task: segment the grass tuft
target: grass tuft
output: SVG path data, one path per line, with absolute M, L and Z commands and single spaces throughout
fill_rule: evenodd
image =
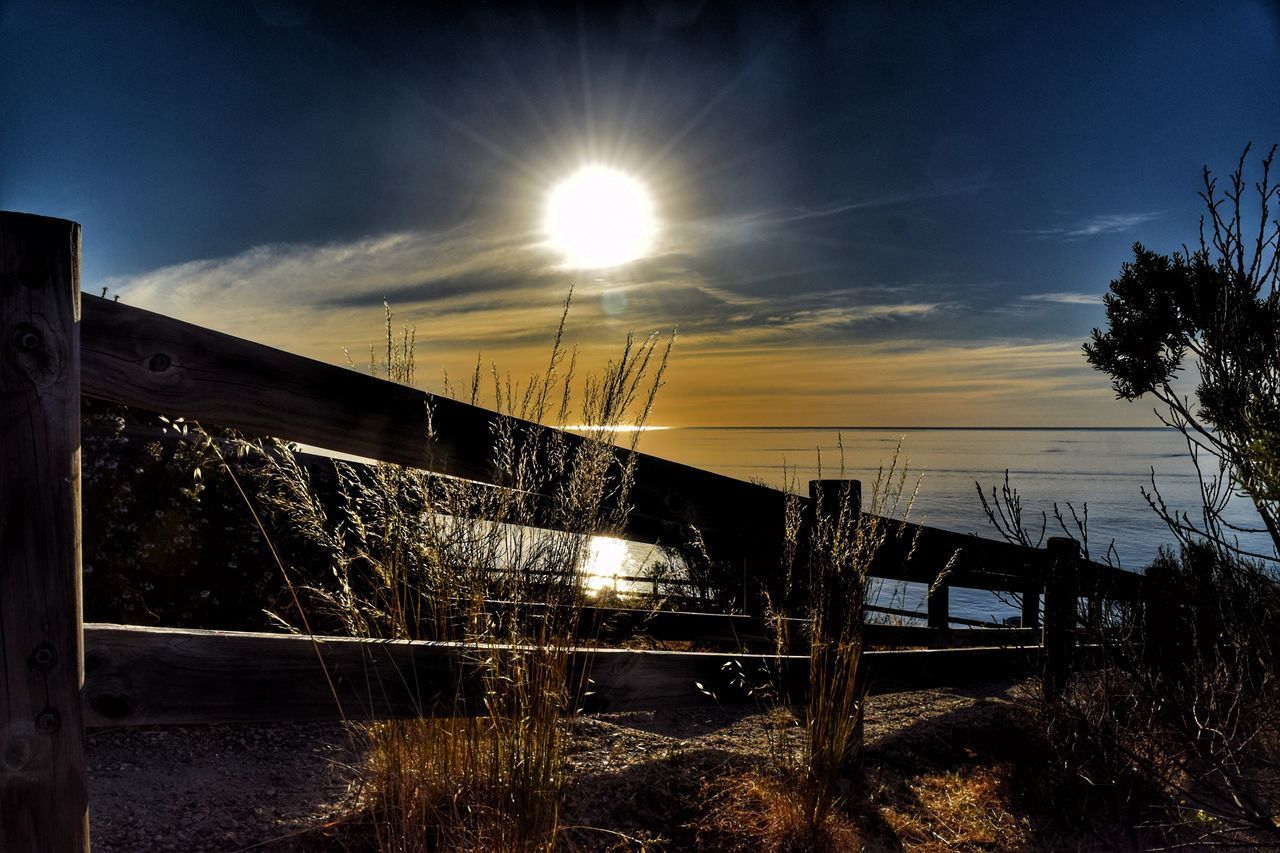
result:
M 593 536 L 620 533 L 627 516 L 635 462 L 613 446 L 624 435 L 635 445 L 662 381 L 673 341 L 629 336 L 601 373 L 577 380 L 576 353 L 564 347 L 567 300 L 546 368 L 521 382 L 490 367 L 491 400 L 481 399 L 486 380 L 479 360 L 469 385 L 469 400 L 506 415 L 493 420 L 491 466 L 500 488 L 388 464 L 365 469 L 335 461 L 333 494 L 325 498 L 291 448 L 262 442 L 244 444 L 239 452 L 254 459 L 258 501 L 274 528 L 305 543 L 304 549 L 332 567 L 328 581 L 300 588 L 298 613 L 280 616 L 283 625 L 304 630 L 317 621 L 358 637 L 450 642 L 460 651 L 453 685 L 416 719 L 355 725 L 364 760 L 354 781 L 361 812 L 354 823 L 370 829 L 378 851 L 413 853 L 440 849 L 510 851 L 550 850 L 556 845 L 566 767 L 563 720 L 573 714 L 577 686 L 569 665 L 586 591 L 584 569 Z M 383 350 L 369 350 L 374 375 L 409 385 L 415 381 L 414 331 L 396 332 L 388 309 Z M 589 439 L 576 441 L 560 431 L 571 419 L 590 428 Z M 432 449 L 435 437 L 429 429 L 423 440 Z
M 796 797 L 794 781 L 776 773 L 753 771 L 719 780 L 710 798 L 708 815 L 700 833 L 700 840 L 707 849 L 730 851 L 770 851 L 774 853 L 840 853 L 864 849 L 862 834 L 842 811 L 828 810 L 816 822 L 809 805 L 802 799 Z

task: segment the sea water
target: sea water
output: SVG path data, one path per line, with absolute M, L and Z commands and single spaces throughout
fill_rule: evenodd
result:
M 977 493 L 978 484 L 987 493 L 1002 486 L 1006 469 L 1023 502 L 1023 522 L 1034 534 L 1063 535 L 1052 509 L 1056 501 L 1073 535 L 1080 536 L 1066 506 L 1072 504 L 1082 519 L 1087 506 L 1089 552 L 1095 560 L 1110 552 L 1123 568 L 1141 571 L 1156 555 L 1159 546 L 1173 543 L 1173 536 L 1144 498 L 1143 489 L 1153 495 L 1152 480 L 1169 509 L 1199 517 L 1200 483 L 1182 435 L 1167 428 L 899 428 L 809 427 L 731 428 L 699 427 L 646 430 L 639 445 L 643 452 L 742 479 L 752 479 L 806 493 L 809 478 L 843 478 L 861 479 L 865 508 L 880 468 L 889 464 L 899 446 L 899 463 L 907 465 L 909 485 L 920 484 L 909 520 L 935 527 L 992 538 L 1000 537 L 986 519 Z M 1007 598 L 988 592 L 955 588 L 949 598 L 953 616 L 998 621 L 1019 612 Z M 925 590 L 921 584 L 878 584 L 871 593 L 881 604 L 922 610 Z M 620 573 L 632 574 L 654 554 L 649 546 L 629 545 Z M 1235 499 L 1228 514 L 1233 523 L 1256 527 L 1257 519 L 1243 499 Z M 1269 538 L 1261 534 L 1243 534 L 1241 546 L 1271 554 Z

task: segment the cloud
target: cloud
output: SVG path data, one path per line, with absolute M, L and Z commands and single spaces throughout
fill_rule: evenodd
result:
M 516 241 L 486 238 L 465 227 L 439 232 L 401 232 L 340 243 L 318 244 L 277 244 L 254 247 L 230 257 L 198 260 L 164 267 L 139 275 L 115 277 L 102 282 L 130 302 L 160 311 L 177 312 L 199 308 L 252 312 L 292 305 L 337 306 L 375 305 L 394 294 L 432 302 L 471 298 L 498 290 L 517 290 L 522 279 L 512 270 L 527 269 L 540 280 L 551 270 L 547 259 Z M 511 271 L 507 282 L 498 275 L 503 269 Z
M 1127 232 L 1139 226 L 1157 219 L 1163 216 L 1163 211 L 1097 215 L 1061 226 L 1039 229 L 1020 229 L 1014 233 L 1024 234 L 1043 239 L 1076 240 L 1097 235 Z
M 965 345 L 918 338 L 905 338 L 889 342 L 815 346 L 800 340 L 791 346 L 728 345 L 690 357 L 684 347 L 677 347 L 669 395 L 660 399 L 655 422 L 682 425 L 734 422 L 751 424 L 946 425 L 987 424 L 1037 425 L 1142 423 L 1143 410 L 1115 401 L 1108 385 L 1084 360 L 1077 340 L 1033 341 L 986 341 Z
M 839 329 L 874 321 L 889 321 L 928 316 L 941 308 L 947 303 L 935 302 L 868 304 L 831 304 L 805 307 L 810 300 L 791 300 L 800 304 L 787 306 L 779 313 L 760 315 L 750 315 L 745 325 L 756 325 L 762 330 L 779 330 L 785 332 L 814 332 L 822 330 Z M 835 301 L 836 295 L 826 295 L 826 302 Z
M 1018 298 L 1024 301 L 1050 303 L 1085 305 L 1097 305 L 1102 304 L 1103 294 L 1095 294 L 1075 292 L 1048 292 L 1044 293 L 1024 295 Z
M 649 331 L 678 325 L 690 345 L 717 345 L 728 340 L 755 342 L 794 340 L 796 336 L 846 341 L 855 328 L 870 331 L 929 317 L 954 302 L 919 298 L 920 288 L 871 286 L 818 289 L 815 276 L 788 272 L 775 279 L 724 282 L 709 269 L 696 269 L 686 251 L 702 223 L 695 228 L 674 224 L 665 251 L 618 271 L 578 275 L 558 267 L 552 255 L 530 235 L 490 236 L 468 225 L 441 231 L 409 231 L 328 244 L 277 244 L 254 247 L 229 257 L 191 261 L 102 282 L 129 303 L 309 354 L 361 349 L 368 333 L 376 333 L 384 299 L 406 321 L 418 324 L 420 339 L 444 351 L 517 347 L 542 341 L 571 285 L 575 288 L 573 321 L 583 325 L 584 344 L 616 339 L 620 326 Z
M 827 422 L 927 423 L 1048 422 L 1066 398 L 1106 403 L 1110 394 L 1082 362 L 1077 344 L 999 343 L 965 340 L 966 313 L 974 306 L 940 284 L 823 286 L 823 277 L 788 273 L 752 286 L 691 264 L 686 230 L 674 232 L 665 252 L 616 272 L 577 276 L 567 338 L 580 348 L 583 371 L 602 365 L 628 332 L 681 328 L 670 382 L 655 420 L 656 424 Z M 261 245 L 224 258 L 201 259 L 104 282 L 127 302 L 322 360 L 343 364 L 344 348 L 357 360 L 381 334 L 381 300 L 389 297 L 398 319 L 417 326 L 419 375 L 429 390 L 442 368 L 452 375 L 468 375 L 478 356 L 519 373 L 544 358 L 573 276 L 528 234 L 494 236 L 467 225 L 440 231 L 407 231 L 338 243 Z M 1026 296 L 1023 302 L 1094 302 L 1098 297 L 1077 293 L 1045 293 Z
M 746 212 L 711 216 L 685 223 L 683 231 L 698 248 L 715 247 L 796 234 L 804 223 L 838 217 L 857 212 L 878 212 L 886 209 L 909 207 L 921 203 L 981 191 L 985 183 L 961 183 L 953 186 L 921 188 L 845 200 L 832 204 L 809 207 L 793 205 L 779 205 Z
M 336 243 L 257 246 L 221 259 L 194 260 L 103 283 L 121 293 L 123 301 L 340 365 L 347 349 L 356 361 L 381 335 L 381 300 L 388 297 L 399 320 L 417 325 L 420 376 L 429 390 L 442 369 L 455 376 L 469 374 L 477 355 L 517 374 L 544 359 L 568 288 L 576 277 L 568 339 L 581 348 L 581 369 L 602 366 L 631 328 L 640 333 L 681 327 L 671 381 L 654 423 L 839 423 L 853 418 L 860 423 L 1024 423 L 1051 420 L 1067 396 L 1085 411 L 1111 398 L 1080 358 L 1078 343 L 964 341 L 973 308 L 973 288 L 944 287 L 939 283 L 829 285 L 830 270 L 765 272 L 745 283 L 713 265 L 695 266 L 690 225 L 675 223 L 665 251 L 626 269 L 578 276 L 568 272 L 529 234 L 489 234 L 470 224 L 441 231 L 400 232 Z M 1021 304 L 1094 304 L 1099 297 L 1072 291 L 1021 296 Z
M 780 223 L 797 222 L 843 215 L 852 212 L 910 205 L 915 203 L 977 192 L 986 187 L 986 181 L 963 181 L 943 186 L 912 190 L 853 200 L 818 208 L 796 208 L 772 213 L 771 217 Z

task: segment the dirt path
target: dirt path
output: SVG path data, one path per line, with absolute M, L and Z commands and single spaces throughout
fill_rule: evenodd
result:
M 327 821 L 340 812 L 347 797 L 347 769 L 354 760 L 341 726 L 272 724 L 124 730 L 94 733 L 89 739 L 92 850 L 104 853 L 139 853 L 143 851 L 293 851 L 301 849 L 289 836 Z M 690 829 L 680 826 L 680 816 L 708 780 L 743 766 L 767 747 L 772 732 L 768 715 L 716 708 L 587 716 L 574 722 L 570 781 L 563 818 L 570 826 L 601 827 L 682 850 L 690 841 Z M 978 711 L 988 703 L 1010 701 L 1013 689 L 1006 684 L 908 692 L 870 697 L 866 732 L 870 743 L 927 719 Z M 583 848 L 591 850 L 594 829 L 573 830 Z
M 222 851 L 239 850 L 325 822 L 343 798 L 346 786 L 341 766 L 352 760 L 342 726 L 329 724 L 272 724 L 132 729 L 90 734 L 88 746 L 92 850 L 104 853 L 134 853 L 138 851 Z M 280 844 L 258 849 L 289 849 Z

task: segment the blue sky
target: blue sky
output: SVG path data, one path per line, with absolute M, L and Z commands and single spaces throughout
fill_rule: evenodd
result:
M 570 331 L 588 359 L 600 358 L 629 330 L 681 329 L 671 380 L 655 416 L 672 423 L 920 424 L 1150 424 L 1147 408 L 1113 403 L 1104 377 L 1083 365 L 1078 343 L 1103 318 L 1097 300 L 1137 240 L 1166 252 L 1196 237 L 1200 167 L 1228 172 L 1244 144 L 1280 142 L 1280 9 L 1274 4 L 935 4 L 590 3 L 349 6 L 335 3 L 76 3 L 11 1 L 0 4 L 0 208 L 73 218 L 84 225 L 84 288 L 110 287 L 127 301 L 335 362 L 377 337 L 383 298 L 418 329 L 421 363 L 463 373 L 478 351 L 517 371 L 544 349 L 569 283 L 578 286 Z M 663 226 L 652 255 L 624 268 L 582 276 L 561 268 L 538 233 L 541 204 L 556 181 L 587 160 L 607 162 L 640 176 L 652 189 Z

